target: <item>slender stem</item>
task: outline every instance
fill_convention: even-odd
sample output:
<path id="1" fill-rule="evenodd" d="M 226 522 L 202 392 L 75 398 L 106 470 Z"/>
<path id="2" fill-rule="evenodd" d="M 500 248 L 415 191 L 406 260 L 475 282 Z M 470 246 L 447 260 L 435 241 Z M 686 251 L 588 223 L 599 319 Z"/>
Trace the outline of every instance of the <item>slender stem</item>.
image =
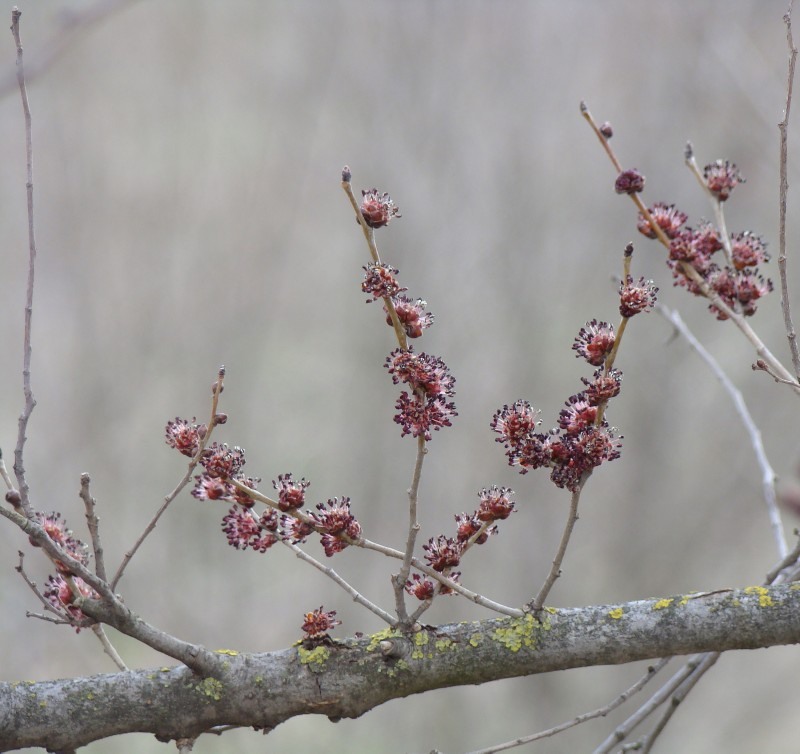
<path id="1" fill-rule="evenodd" d="M 418 493 L 423 463 L 427 449 L 424 436 L 419 436 L 417 440 L 417 455 L 411 485 L 408 490 L 409 512 L 409 527 L 403 562 L 399 573 L 393 577 L 393 581 L 395 596 L 396 610 L 401 623 L 408 623 L 409 617 L 405 605 L 405 585 L 409 577 L 416 540 L 420 527 L 417 516 Z"/>
<path id="2" fill-rule="evenodd" d="M 282 539 L 280 542 L 293 551 L 298 558 L 311 565 L 324 574 L 332 580 L 349 594 L 355 602 L 365 607 L 381 619 L 391 626 L 397 625 L 398 621 L 391 615 L 365 597 L 340 576 L 331 568 L 318 561 L 295 544 Z"/>
<path id="3" fill-rule="evenodd" d="M 225 367 L 221 366 L 218 372 L 217 379 L 212 391 L 211 415 L 207 427 L 206 433 L 201 437 L 198 449 L 194 456 L 189 463 L 186 473 L 174 489 L 165 497 L 164 501 L 129 551 L 125 555 L 111 582 L 111 588 L 115 589 L 128 564 L 149 534 L 153 531 L 159 519 L 171 503 L 190 481 L 194 471 L 207 445 L 213 430 L 216 425 L 216 417 L 219 398 L 224 386 Z"/>
<path id="4" fill-rule="evenodd" d="M 658 673 L 668 663 L 671 658 L 662 658 L 655 665 L 648 667 L 645 674 L 608 704 L 592 711 L 584 713 L 570 720 L 532 735 L 520 737 L 514 740 L 499 744 L 486 748 L 470 752 L 467 754 L 492 754 L 556 735 L 566 730 L 593 719 L 606 716 L 615 709 L 619 707 L 644 688 Z"/>
<path id="5" fill-rule="evenodd" d="M 92 631 L 101 643 L 105 652 L 111 659 L 120 671 L 127 671 L 128 668 L 109 639 L 101 624 L 96 623 L 91 626 Z"/>
<path id="6" fill-rule="evenodd" d="M 698 272 L 689 263 L 681 262 L 679 265 L 682 273 L 695 283 L 703 294 L 715 308 L 727 316 L 750 342 L 761 359 L 769 365 L 771 373 L 779 377 L 780 381 L 790 385 L 796 393 L 800 394 L 800 383 L 771 352 L 747 322 L 744 317 L 730 308 L 708 285 Z M 600 140 L 606 152 L 617 171 L 621 171 L 621 166 L 607 140 L 602 134 L 593 119 L 585 103 L 581 103 L 581 114 L 590 125 Z M 661 228 L 654 221 L 638 194 L 634 193 L 629 195 L 641 214 L 646 218 L 658 239 L 668 249 L 670 242 Z"/>
<path id="7" fill-rule="evenodd" d="M 711 370 L 730 397 L 747 432 L 762 474 L 762 490 L 766 505 L 772 531 L 780 557 L 786 556 L 788 547 L 777 501 L 776 488 L 777 475 L 768 460 L 759 429 L 750 413 L 741 391 L 736 387 L 716 360 L 697 339 L 677 312 L 657 303 L 657 310 L 673 325 Z"/>
<path id="8" fill-rule="evenodd" d="M 14 469 L 21 498 L 20 504 L 27 517 L 32 517 L 33 511 L 29 499 L 29 487 L 26 480 L 23 457 L 28 422 L 36 402 L 33 396 L 31 385 L 31 325 L 32 319 L 36 249 L 34 215 L 33 172 L 32 119 L 26 88 L 23 59 L 23 51 L 19 27 L 21 11 L 15 6 L 12 10 L 12 21 L 11 30 L 17 49 L 16 63 L 17 79 L 22 102 L 25 126 L 26 154 L 26 184 L 29 254 L 28 275 L 24 321 L 23 366 L 23 391 L 25 401 L 23 411 L 19 418 L 17 443 L 15 450 Z"/>
<path id="9" fill-rule="evenodd" d="M 795 374 L 800 382 L 800 349 L 797 342 L 797 335 L 793 322 L 790 305 L 787 272 L 786 240 L 788 179 L 788 128 L 796 61 L 798 52 L 793 41 L 791 19 L 794 0 L 784 16 L 789 52 L 786 105 L 783 119 L 778 125 L 780 136 L 780 150 L 779 165 L 780 173 L 779 196 L 779 250 L 778 265 L 780 280 L 782 310 Z"/>
<path id="10" fill-rule="evenodd" d="M 561 574 L 561 568 L 571 536 L 578 518 L 578 508 L 581 491 L 591 472 L 586 472 L 581 480 L 577 488 L 572 494 L 568 517 L 560 543 L 547 577 L 534 600 L 530 604 L 530 610 L 535 614 L 542 610 L 545 601 L 555 582 Z"/>
<path id="11" fill-rule="evenodd" d="M 96 500 L 91 496 L 90 489 L 90 477 L 88 473 L 82 473 L 81 480 L 80 497 L 84 502 L 87 525 L 91 538 L 95 561 L 95 572 L 103 581 L 107 580 L 104 558 L 104 553 L 99 532 L 99 520 L 95 512 Z"/>

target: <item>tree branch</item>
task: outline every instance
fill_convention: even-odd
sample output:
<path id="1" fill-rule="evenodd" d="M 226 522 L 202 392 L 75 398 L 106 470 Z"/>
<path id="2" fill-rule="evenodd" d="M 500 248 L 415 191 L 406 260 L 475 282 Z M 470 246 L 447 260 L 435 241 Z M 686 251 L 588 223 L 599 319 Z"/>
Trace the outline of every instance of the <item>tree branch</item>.
<path id="1" fill-rule="evenodd" d="M 446 625 L 405 636 L 390 629 L 366 638 L 320 644 L 312 649 L 302 646 L 256 655 L 219 650 L 220 672 L 203 681 L 184 666 L 54 681 L 0 684 L 0 750 L 37 746 L 56 751 L 76 748 L 95 740 L 129 732 L 150 732 L 162 739 L 190 738 L 219 725 L 253 726 L 268 731 L 294 716 L 320 713 L 332 719 L 355 718 L 389 700 L 436 689 L 588 666 L 620 664 L 666 656 L 800 643 L 800 588 L 790 585 L 710 592 L 614 605 L 545 610 L 541 624 L 533 615 Z"/>

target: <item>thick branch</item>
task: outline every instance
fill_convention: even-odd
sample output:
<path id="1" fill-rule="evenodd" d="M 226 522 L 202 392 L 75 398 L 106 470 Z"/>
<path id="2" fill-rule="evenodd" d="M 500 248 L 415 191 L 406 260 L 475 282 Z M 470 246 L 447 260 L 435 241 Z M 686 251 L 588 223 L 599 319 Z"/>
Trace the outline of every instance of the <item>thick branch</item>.
<path id="1" fill-rule="evenodd" d="M 309 650 L 300 646 L 260 655 L 221 651 L 222 668 L 215 678 L 202 680 L 183 667 L 45 682 L 0 684 L 0 751 L 36 746 L 55 751 L 73 749 L 95 740 L 130 732 L 149 732 L 166 739 L 190 738 L 219 725 L 252 726 L 269 730 L 294 716 L 320 713 L 334 720 L 344 717 L 356 718 L 386 701 L 436 689 L 587 666 L 619 664 L 665 656 L 800 643 L 800 590 L 794 584 L 695 594 L 661 600 L 647 600 L 618 605 L 544 610 L 542 624 L 532 615 L 447 625 L 406 636 L 390 629 L 368 638 L 321 645 Z"/>

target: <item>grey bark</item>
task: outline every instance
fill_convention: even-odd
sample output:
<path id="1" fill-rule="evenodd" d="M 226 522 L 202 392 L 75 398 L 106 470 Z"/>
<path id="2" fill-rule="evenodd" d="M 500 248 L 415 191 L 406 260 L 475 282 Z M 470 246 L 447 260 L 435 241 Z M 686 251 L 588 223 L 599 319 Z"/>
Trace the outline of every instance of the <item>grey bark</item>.
<path id="1" fill-rule="evenodd" d="M 577 608 L 545 609 L 538 620 L 531 614 L 521 619 L 505 618 L 429 627 L 406 637 L 389 630 L 372 636 L 257 654 L 218 652 L 214 675 L 204 678 L 181 666 L 35 683 L 23 682 L 0 684 L 0 751 L 36 746 L 59 752 L 68 752 L 92 741 L 130 732 L 148 732 L 163 740 L 193 737 L 217 725 L 247 726 L 268 731 L 294 715 L 321 714 L 333 720 L 346 717 L 356 718 L 385 701 L 435 689 L 592 665 L 608 665 L 689 653 L 759 648 L 800 642 L 800 585 L 785 585 L 695 594 L 666 599 Z"/>

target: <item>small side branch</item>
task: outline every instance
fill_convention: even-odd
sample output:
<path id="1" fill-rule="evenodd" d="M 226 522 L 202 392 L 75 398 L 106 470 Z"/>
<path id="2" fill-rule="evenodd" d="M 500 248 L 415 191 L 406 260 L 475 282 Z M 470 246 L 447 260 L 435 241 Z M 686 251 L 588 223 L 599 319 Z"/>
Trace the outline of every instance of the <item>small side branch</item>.
<path id="1" fill-rule="evenodd" d="M 794 4 L 792 0 L 789 9 L 784 16 L 789 52 L 786 105 L 783 119 L 778 125 L 780 136 L 780 147 L 779 166 L 780 172 L 779 195 L 779 250 L 778 265 L 780 280 L 782 310 L 795 374 L 800 382 L 800 350 L 797 343 L 797 334 L 794 326 L 790 307 L 786 260 L 786 228 L 788 181 L 788 128 L 796 61 L 798 51 L 793 41 L 791 19 Z"/>
<path id="2" fill-rule="evenodd" d="M 12 21 L 11 30 L 17 50 L 16 61 L 17 81 L 23 106 L 26 148 L 26 181 L 29 259 L 24 322 L 23 365 L 23 383 L 24 407 L 18 423 L 18 435 L 15 453 L 14 469 L 21 498 L 20 502 L 25 515 L 30 518 L 33 514 L 29 499 L 29 487 L 26 480 L 23 457 L 28 421 L 36 404 L 31 387 L 31 325 L 32 319 L 36 246 L 34 224 L 32 118 L 25 83 L 23 50 L 19 26 L 21 11 L 15 6 L 12 10 Z"/>

